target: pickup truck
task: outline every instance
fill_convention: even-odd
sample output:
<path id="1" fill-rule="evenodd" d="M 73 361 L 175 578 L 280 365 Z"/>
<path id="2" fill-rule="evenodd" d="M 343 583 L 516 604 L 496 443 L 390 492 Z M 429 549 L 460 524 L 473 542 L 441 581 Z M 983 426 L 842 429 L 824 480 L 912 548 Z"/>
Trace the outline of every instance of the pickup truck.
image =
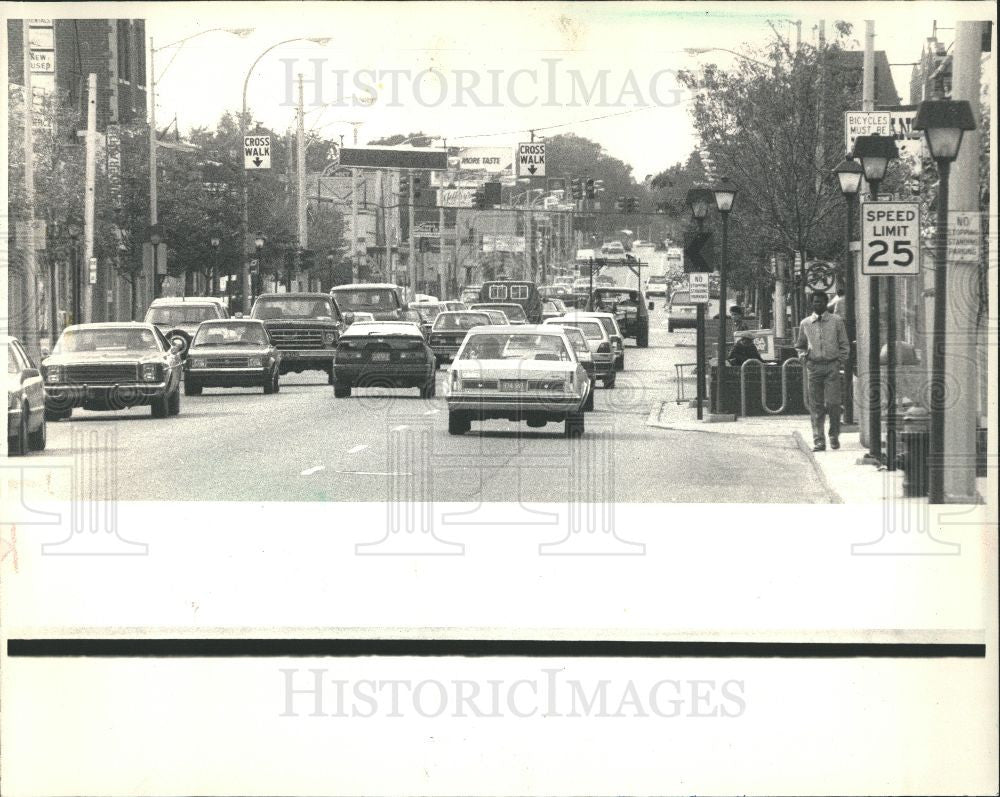
<path id="1" fill-rule="evenodd" d="M 339 336 L 354 320 L 352 312 L 342 312 L 327 293 L 272 293 L 258 296 L 249 317 L 262 321 L 275 346 L 281 353 L 280 374 L 310 370 L 319 370 L 327 373 L 329 385 L 334 383 L 333 365 Z"/>

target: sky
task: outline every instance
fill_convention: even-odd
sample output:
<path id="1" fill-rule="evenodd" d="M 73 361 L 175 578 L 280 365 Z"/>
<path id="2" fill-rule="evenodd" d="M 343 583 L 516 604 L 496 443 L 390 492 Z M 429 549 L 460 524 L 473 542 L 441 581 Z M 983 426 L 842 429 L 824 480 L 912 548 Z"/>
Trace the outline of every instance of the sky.
<path id="1" fill-rule="evenodd" d="M 360 144 L 385 135 L 422 131 L 454 145 L 511 147 L 531 137 L 571 132 L 600 142 L 608 153 L 630 164 L 637 179 L 685 159 L 696 144 L 687 97 L 677 89 L 674 72 L 712 62 L 729 67 L 735 57 L 720 50 L 693 55 L 684 49 L 763 47 L 775 33 L 794 38 L 794 20 L 802 20 L 802 41 L 814 42 L 816 22 L 824 18 L 829 36 L 837 19 L 853 22 L 857 49 L 861 48 L 866 17 L 876 21 L 876 49 L 885 49 L 892 63 L 916 61 L 935 18 L 942 27 L 953 27 L 955 16 L 990 18 L 996 13 L 979 3 L 399 3 L 196 3 L 66 4 L 43 11 L 44 4 L 27 4 L 31 16 L 107 16 L 111 7 L 118 16 L 144 17 L 156 51 L 158 126 L 162 129 L 176 114 L 181 131 L 215 124 L 222 112 L 239 110 L 247 70 L 261 52 L 277 42 L 294 38 L 327 38 L 326 44 L 302 41 L 279 45 L 261 60 L 248 79 L 247 101 L 256 119 L 272 130 L 283 131 L 294 126 L 294 75 L 305 74 L 306 128 L 350 142 L 356 128 Z M 897 90 L 906 99 L 910 65 L 893 67 Z M 215 28 L 253 28 L 243 37 Z M 201 33 L 179 46 L 172 42 Z"/>

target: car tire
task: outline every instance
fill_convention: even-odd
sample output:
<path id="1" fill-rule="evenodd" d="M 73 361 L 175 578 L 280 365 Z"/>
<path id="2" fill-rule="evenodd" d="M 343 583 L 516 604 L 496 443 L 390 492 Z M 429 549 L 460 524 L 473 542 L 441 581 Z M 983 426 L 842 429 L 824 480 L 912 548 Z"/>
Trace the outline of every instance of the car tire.
<path id="1" fill-rule="evenodd" d="M 352 388 L 350 384 L 338 382 L 334 384 L 334 394 L 335 398 L 347 398 L 351 396 Z"/>
<path id="2" fill-rule="evenodd" d="M 593 411 L 595 406 L 595 385 L 592 381 L 589 388 L 588 396 L 583 405 L 582 409 L 585 411 Z"/>
<path id="3" fill-rule="evenodd" d="M 584 413 L 581 411 L 577 411 L 566 416 L 564 427 L 564 433 L 566 437 L 579 437 L 583 435 L 585 430 L 585 426 Z"/>
<path id="4" fill-rule="evenodd" d="M 28 434 L 28 442 L 31 450 L 38 451 L 45 451 L 47 440 L 46 421 L 44 417 L 37 431 Z"/>
<path id="5" fill-rule="evenodd" d="M 637 346 L 641 348 L 648 348 L 648 331 L 640 333 L 637 337 Z"/>
<path id="6" fill-rule="evenodd" d="M 471 430 L 471 422 L 469 417 L 464 413 L 457 411 L 450 411 L 448 417 L 448 430 L 450 435 L 462 435 Z"/>
<path id="7" fill-rule="evenodd" d="M 189 376 L 184 379 L 184 393 L 188 396 L 198 396 L 202 394 L 203 386 L 195 379 Z"/>
<path id="8" fill-rule="evenodd" d="M 170 416 L 176 416 L 180 414 L 181 404 L 181 390 L 179 384 L 177 388 L 167 399 L 168 415 Z"/>
<path id="9" fill-rule="evenodd" d="M 278 377 L 276 373 L 269 375 L 263 385 L 263 393 L 266 395 L 270 395 L 277 392 Z"/>
<path id="10" fill-rule="evenodd" d="M 8 437 L 8 455 L 11 456 L 28 454 L 27 406 L 23 407 L 17 432 L 14 438 Z"/>
<path id="11" fill-rule="evenodd" d="M 615 365 L 615 371 L 623 371 L 625 367 L 625 358 L 623 354 L 620 358 L 616 360 Z"/>
<path id="12" fill-rule="evenodd" d="M 58 421 L 70 418 L 72 414 L 73 408 L 68 408 L 64 410 L 55 410 L 45 409 L 45 420 L 48 422 L 58 422 Z"/>
<path id="13" fill-rule="evenodd" d="M 280 375 L 276 369 L 273 374 L 273 393 L 276 394 L 280 392 Z"/>
<path id="14" fill-rule="evenodd" d="M 427 399 L 434 398 L 436 394 L 436 380 L 433 374 L 432 375 L 430 381 L 420 387 L 420 397 L 423 399 Z"/>
<path id="15" fill-rule="evenodd" d="M 603 381 L 603 385 L 605 389 L 614 389 L 616 382 L 616 375 L 613 371 L 609 376 L 604 377 Z"/>
<path id="16" fill-rule="evenodd" d="M 335 383 L 334 373 L 332 369 L 327 371 L 328 381 L 328 385 L 334 385 Z"/>
<path id="17" fill-rule="evenodd" d="M 151 416 L 154 418 L 166 418 L 169 413 L 169 397 L 165 396 L 161 398 L 154 398 L 151 402 L 150 406 L 151 410 Z"/>

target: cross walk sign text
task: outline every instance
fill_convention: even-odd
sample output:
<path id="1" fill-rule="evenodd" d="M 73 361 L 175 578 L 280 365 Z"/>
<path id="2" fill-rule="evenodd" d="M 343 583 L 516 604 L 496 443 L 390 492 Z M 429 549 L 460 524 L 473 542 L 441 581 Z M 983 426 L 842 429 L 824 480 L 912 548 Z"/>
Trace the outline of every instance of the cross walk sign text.
<path id="1" fill-rule="evenodd" d="M 527 142 L 518 144 L 516 162 L 518 177 L 545 177 L 545 144 L 541 142 Z"/>
<path id="2" fill-rule="evenodd" d="M 244 137 L 244 155 L 245 169 L 271 169 L 270 139 L 270 135 L 252 135 Z"/>

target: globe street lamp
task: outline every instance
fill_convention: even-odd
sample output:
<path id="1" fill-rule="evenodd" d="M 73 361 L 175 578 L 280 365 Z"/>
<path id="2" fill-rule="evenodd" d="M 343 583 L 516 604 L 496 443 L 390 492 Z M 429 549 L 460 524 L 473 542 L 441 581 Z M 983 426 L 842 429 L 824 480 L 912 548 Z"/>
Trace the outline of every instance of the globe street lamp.
<path id="1" fill-rule="evenodd" d="M 162 240 L 161 230 L 158 224 L 149 226 L 148 237 L 151 248 L 151 254 L 153 281 L 153 299 L 159 297 L 162 289 L 162 279 L 159 273 L 160 270 L 158 260 L 158 247 Z"/>
<path id="2" fill-rule="evenodd" d="M 846 219 L 845 280 L 845 319 L 850 348 L 848 364 L 845 376 L 845 421 L 849 424 L 854 423 L 853 378 L 855 372 L 856 350 L 855 285 L 854 266 L 851 251 L 853 240 L 853 220 L 856 210 L 855 203 L 864 173 L 862 168 L 849 152 L 844 159 L 833 171 L 836 175 L 840 184 L 840 188 L 847 204 Z"/>
<path id="3" fill-rule="evenodd" d="M 267 240 L 266 236 L 262 233 L 258 232 L 254 238 L 254 243 L 256 251 L 256 268 L 258 276 L 261 274 L 261 260 L 262 252 Z M 256 298 L 255 286 L 251 279 L 250 294 L 250 306 L 251 308 Z"/>
<path id="4" fill-rule="evenodd" d="M 76 324 L 80 322 L 80 285 L 81 279 L 79 258 L 78 243 L 82 230 L 79 224 L 73 223 L 68 224 L 68 230 L 71 240 L 71 255 L 72 297 L 73 319 L 72 323 Z"/>
<path id="5" fill-rule="evenodd" d="M 933 100 L 920 103 L 913 125 L 914 129 L 924 131 L 929 151 L 937 166 L 939 178 L 935 240 L 934 299 L 930 404 L 929 499 L 930 504 L 944 504 L 944 440 L 945 422 L 944 405 L 945 383 L 945 310 L 947 283 L 947 233 L 950 165 L 957 158 L 964 131 L 977 129 L 969 101 Z"/>
<path id="6" fill-rule="evenodd" d="M 716 412 L 722 413 L 722 403 L 723 378 L 725 359 L 727 303 L 728 218 L 737 192 L 735 185 L 725 176 L 719 185 L 712 190 L 717 208 L 722 216 L 723 227 L 722 250 L 722 258 L 720 266 L 720 303 L 717 359 L 718 381 L 717 397 L 715 403 Z"/>
<path id="7" fill-rule="evenodd" d="M 869 280 L 870 290 L 870 329 L 868 397 L 869 403 L 869 449 L 871 457 L 878 463 L 882 458 L 881 429 L 881 406 L 882 402 L 880 352 L 880 283 L 877 277 Z M 884 178 L 889 161 L 898 157 L 898 150 L 893 139 L 886 136 L 860 136 L 855 140 L 854 156 L 859 159 L 870 188 L 870 201 L 877 202 L 881 183 Z M 886 464 L 888 470 L 895 470 L 896 451 L 895 430 L 895 278 L 889 277 L 887 283 L 887 377 L 886 392 L 887 418 L 886 441 L 887 445 Z"/>
<path id="8" fill-rule="evenodd" d="M 213 259 L 210 271 L 210 285 L 209 296 L 216 296 L 218 253 L 221 242 L 221 234 L 215 231 L 210 238 L 210 244 L 213 250 Z"/>
<path id="9" fill-rule="evenodd" d="M 696 307 L 697 314 L 696 319 L 696 384 L 697 420 L 703 420 L 703 406 L 706 394 L 705 307 L 704 303 L 698 303 Z M 710 205 L 714 200 L 714 193 L 706 188 L 692 188 L 687 191 L 685 200 L 697 224 L 699 237 L 702 233 L 704 224 Z"/>

